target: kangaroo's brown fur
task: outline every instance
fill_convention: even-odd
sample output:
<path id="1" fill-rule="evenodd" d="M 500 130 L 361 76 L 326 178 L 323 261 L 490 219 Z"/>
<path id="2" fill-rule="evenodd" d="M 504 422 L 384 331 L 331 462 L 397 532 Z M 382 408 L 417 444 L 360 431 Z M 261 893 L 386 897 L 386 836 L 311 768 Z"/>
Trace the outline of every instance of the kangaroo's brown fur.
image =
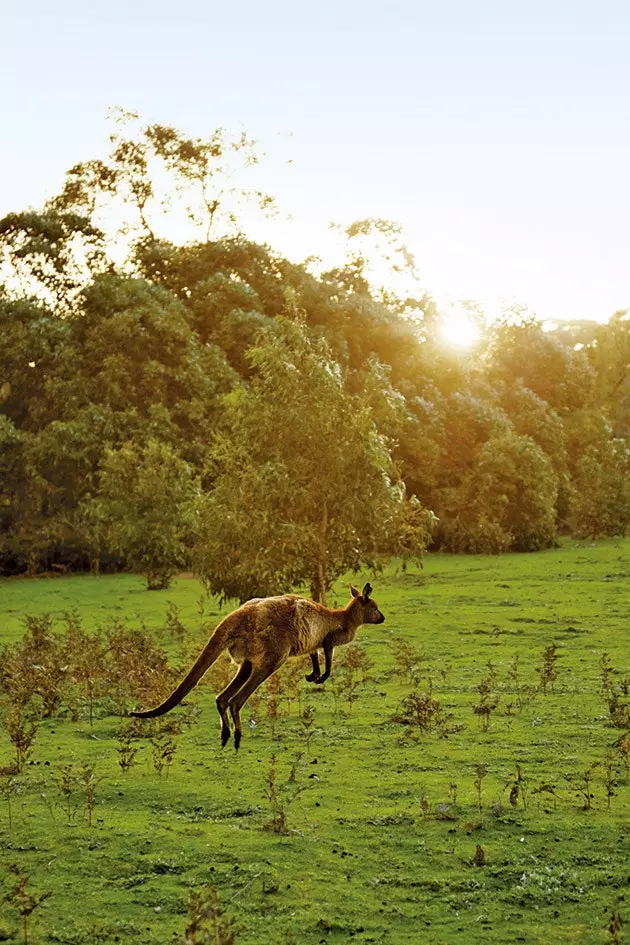
<path id="1" fill-rule="evenodd" d="M 313 672 L 305 678 L 314 683 L 324 682 L 330 675 L 334 647 L 353 641 L 359 626 L 368 623 L 383 623 L 384 617 L 370 596 L 373 588 L 367 583 L 361 593 L 351 586 L 352 599 L 344 609 L 330 609 L 311 600 L 292 595 L 253 599 L 244 604 L 221 621 L 190 671 L 169 697 L 159 706 L 148 711 L 130 713 L 133 717 L 147 718 L 164 715 L 183 700 L 225 649 L 239 668 L 227 687 L 217 696 L 216 701 L 221 721 L 221 741 L 225 746 L 231 735 L 227 712 L 228 708 L 234 724 L 234 745 L 238 749 L 242 735 L 240 710 L 253 692 L 289 658 L 311 653 Z M 326 662 L 325 672 L 321 676 L 317 651 L 321 646 L 324 650 Z"/>

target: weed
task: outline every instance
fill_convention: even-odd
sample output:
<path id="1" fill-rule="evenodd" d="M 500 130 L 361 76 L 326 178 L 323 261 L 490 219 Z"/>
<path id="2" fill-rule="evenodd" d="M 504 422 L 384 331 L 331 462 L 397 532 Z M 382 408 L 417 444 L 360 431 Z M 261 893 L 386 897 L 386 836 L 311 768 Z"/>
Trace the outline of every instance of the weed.
<path id="1" fill-rule="evenodd" d="M 184 934 L 180 940 L 180 945 L 233 945 L 237 940 L 237 930 L 221 905 L 216 890 L 213 886 L 209 885 L 202 889 L 191 891 L 188 906 L 188 923 Z"/>
<path id="2" fill-rule="evenodd" d="M 613 679 L 617 672 L 608 653 L 605 650 L 600 657 L 600 682 L 602 694 L 607 698 L 613 687 Z"/>
<path id="3" fill-rule="evenodd" d="M 608 695 L 608 704 L 610 716 L 614 726 L 620 728 L 626 728 L 630 726 L 630 681 L 625 677 L 619 684 L 612 687 Z"/>
<path id="4" fill-rule="evenodd" d="M 206 606 L 210 600 L 210 597 L 208 593 L 202 593 L 198 598 L 196 604 L 196 608 L 199 619 L 200 625 L 200 629 L 203 629 L 203 622 L 206 610 Z"/>
<path id="5" fill-rule="evenodd" d="M 133 699 L 144 704 L 157 704 L 171 691 L 174 680 L 174 674 L 169 668 L 166 654 L 156 645 L 153 635 L 144 628 L 137 630 L 117 624 L 107 632 L 107 647 L 109 656 L 107 685 L 109 694 L 114 700 L 117 712 L 122 716 L 126 713 L 128 702 Z"/>
<path id="6" fill-rule="evenodd" d="M 300 717 L 300 721 L 303 731 L 306 743 L 306 755 L 309 756 L 310 752 L 310 748 L 313 737 L 317 734 L 317 730 L 313 728 L 314 724 L 316 711 L 314 706 L 310 703 L 302 710 Z"/>
<path id="7" fill-rule="evenodd" d="M 617 746 L 624 763 L 626 771 L 626 781 L 628 780 L 630 764 L 630 732 L 627 731 L 622 734 L 617 742 Z"/>
<path id="8" fill-rule="evenodd" d="M 495 666 L 491 659 L 486 662 L 486 667 L 488 671 L 488 677 L 490 689 L 495 689 L 497 685 L 497 671 Z"/>
<path id="9" fill-rule="evenodd" d="M 83 629 L 76 613 L 68 613 L 64 615 L 66 627 L 63 645 L 71 679 L 78 686 L 87 703 L 89 724 L 93 726 L 95 701 L 105 694 L 105 683 L 107 676 L 106 660 L 107 656 L 101 633 L 88 634 Z"/>
<path id="10" fill-rule="evenodd" d="M 334 700 L 334 712 L 336 716 L 342 704 L 347 706 L 348 714 L 352 712 L 352 707 L 359 697 L 359 685 L 366 682 L 373 663 L 361 647 L 354 643 L 344 648 L 343 652 L 337 662 L 332 685 Z"/>
<path id="11" fill-rule="evenodd" d="M 421 676 L 421 667 L 426 658 L 422 651 L 400 637 L 394 637 L 392 640 L 392 653 L 395 665 L 394 673 L 405 678 L 409 684 L 415 688 L 419 683 Z"/>
<path id="12" fill-rule="evenodd" d="M 557 808 L 557 802 L 559 798 L 557 791 L 556 785 L 549 782 L 541 782 L 537 787 L 532 789 L 532 794 L 545 794 L 551 796 L 553 800 L 553 806 L 554 812 Z"/>
<path id="13" fill-rule="evenodd" d="M 350 714 L 353 706 L 359 697 L 359 680 L 352 668 L 340 661 L 339 661 L 332 682 L 332 689 L 334 697 L 334 714 L 336 717 L 343 703 L 347 708 L 347 713 Z"/>
<path id="14" fill-rule="evenodd" d="M 86 808 L 88 820 L 88 826 L 91 827 L 93 814 L 96 804 L 96 790 L 97 786 L 104 778 L 104 776 L 97 777 L 95 773 L 95 766 L 85 762 L 79 769 L 76 775 L 76 779 L 78 784 L 83 790 L 85 796 Z"/>
<path id="15" fill-rule="evenodd" d="M 612 797 L 614 797 L 616 793 L 615 789 L 618 785 L 619 770 L 617 760 L 612 753 L 608 753 L 604 762 L 604 784 L 606 792 L 607 805 L 607 809 L 610 810 Z"/>
<path id="16" fill-rule="evenodd" d="M 471 865 L 478 867 L 483 867 L 486 863 L 486 854 L 484 848 L 477 843 L 475 853 L 471 861 Z"/>
<path id="17" fill-rule="evenodd" d="M 270 723 L 272 740 L 275 740 L 276 734 L 276 725 L 280 714 L 278 697 L 280 684 L 279 679 L 279 674 L 276 673 L 270 677 L 265 687 L 266 715 Z"/>
<path id="18" fill-rule="evenodd" d="M 271 820 L 265 824 L 265 829 L 271 830 L 275 833 L 284 834 L 288 833 L 286 822 L 286 809 L 282 802 L 279 788 L 277 782 L 277 758 L 274 753 L 271 757 L 270 766 L 268 771 L 266 780 L 267 784 L 267 796 L 271 809 Z"/>
<path id="19" fill-rule="evenodd" d="M 185 640 L 186 636 L 186 628 L 180 618 L 180 612 L 175 602 L 168 600 L 167 605 L 165 624 L 165 628 L 172 639 L 177 641 L 182 645 Z"/>
<path id="20" fill-rule="evenodd" d="M 67 681 L 68 670 L 63 649 L 53 632 L 51 616 L 47 615 L 37 617 L 29 615 L 26 619 L 26 630 L 20 643 L 10 647 L 4 647 L 0 656 L 1 669 L 0 674 L 0 688 L 14 704 L 25 706 L 30 703 L 36 703 L 40 714 L 46 717 L 52 716 L 61 704 L 63 684 Z"/>
<path id="21" fill-rule="evenodd" d="M 559 658 L 558 649 L 556 644 L 552 643 L 544 649 L 542 657 L 542 663 L 538 670 L 539 678 L 540 682 L 539 687 L 543 694 L 547 694 L 548 688 L 554 693 L 554 684 L 558 675 L 556 668 L 556 664 Z"/>
<path id="22" fill-rule="evenodd" d="M 94 764 L 84 763 L 77 767 L 72 762 L 63 766 L 54 775 L 61 801 L 60 805 L 66 815 L 68 825 L 72 825 L 81 806 L 80 799 L 81 793 L 84 797 L 87 816 L 88 826 L 92 826 L 93 813 L 96 806 L 96 787 L 103 780 L 104 776 L 96 777 Z"/>
<path id="23" fill-rule="evenodd" d="M 531 688 L 522 683 L 520 657 L 517 653 L 514 659 L 509 662 L 507 674 L 511 684 L 511 688 L 515 696 L 518 709 L 521 711 L 529 704 L 532 694 Z"/>
<path id="24" fill-rule="evenodd" d="M 68 826 L 73 824 L 80 805 L 78 795 L 78 790 L 77 773 L 73 764 L 66 764 L 59 769 L 54 776 L 58 791 L 61 799 L 60 805 L 66 816 Z"/>
<path id="25" fill-rule="evenodd" d="M 155 771 L 161 778 L 164 768 L 166 771 L 166 777 L 168 778 L 169 771 L 172 764 L 177 746 L 172 734 L 167 731 L 160 731 L 149 740 L 152 746 L 152 763 Z"/>
<path id="26" fill-rule="evenodd" d="M 296 755 L 291 764 L 288 778 L 287 779 L 287 784 L 292 783 L 292 784 L 297 783 L 297 776 L 298 768 L 305 756 L 305 752 L 300 752 L 296 754 Z"/>
<path id="27" fill-rule="evenodd" d="M 22 643 L 22 659 L 26 661 L 27 666 L 26 670 L 32 674 L 33 693 L 41 698 L 44 717 L 51 717 L 60 706 L 63 696 L 62 688 L 68 677 L 68 666 L 64 649 L 59 640 L 52 631 L 52 620 L 48 614 L 41 617 L 30 616 L 26 618 L 26 633 Z"/>
<path id="28" fill-rule="evenodd" d="M 123 728 L 118 731 L 117 735 L 118 745 L 116 749 L 119 757 L 118 762 L 122 770 L 124 775 L 137 763 L 136 758 L 139 749 L 132 744 L 132 734 L 129 727 Z"/>
<path id="29" fill-rule="evenodd" d="M 36 726 L 34 720 L 27 718 L 24 706 L 19 701 L 8 705 L 4 712 L 4 726 L 15 749 L 15 765 L 17 769 L 17 773 L 21 773 L 31 753 L 36 734 Z"/>
<path id="30" fill-rule="evenodd" d="M 474 713 L 479 717 L 481 725 L 483 731 L 487 731 L 489 727 L 491 714 L 497 707 L 498 703 L 498 699 L 491 699 L 491 695 L 496 681 L 496 675 L 491 674 L 484 676 L 476 688 L 479 694 L 479 703 L 473 707 Z"/>
<path id="31" fill-rule="evenodd" d="M 621 945 L 622 942 L 621 931 L 623 924 L 619 910 L 615 909 L 611 915 L 607 929 L 607 945 Z"/>
<path id="32" fill-rule="evenodd" d="M 508 783 L 510 787 L 509 800 L 511 806 L 517 807 L 520 799 L 524 809 L 527 810 L 527 801 L 526 780 L 523 775 L 520 764 L 516 762 L 514 774 Z"/>
<path id="33" fill-rule="evenodd" d="M 600 659 L 600 685 L 602 694 L 607 702 L 610 716 L 614 726 L 620 728 L 626 728 L 630 726 L 630 681 L 627 677 L 616 682 L 619 673 L 607 652 L 602 652 Z"/>
<path id="34" fill-rule="evenodd" d="M 283 782 L 279 781 L 277 769 L 277 756 L 273 754 L 270 760 L 270 766 L 266 776 L 267 794 L 271 812 L 271 819 L 265 823 L 264 829 L 286 836 L 289 832 L 287 820 L 289 807 L 303 791 L 307 790 L 308 784 L 298 784 L 296 775 L 299 763 L 303 756 L 301 753 L 293 762 L 287 779 Z"/>
<path id="35" fill-rule="evenodd" d="M 565 779 L 572 787 L 577 796 L 582 798 L 582 810 L 587 811 L 592 809 L 592 802 L 595 796 L 592 792 L 591 787 L 595 770 L 599 766 L 596 762 L 577 775 L 565 775 Z"/>
<path id="36" fill-rule="evenodd" d="M 363 648 L 357 644 L 350 644 L 343 649 L 343 654 L 338 663 L 345 667 L 353 673 L 361 673 L 361 683 L 365 684 L 369 677 L 370 670 L 373 668 L 374 664 Z"/>
<path id="37" fill-rule="evenodd" d="M 291 715 L 291 709 L 293 702 L 297 702 L 299 714 L 301 711 L 301 705 L 302 685 L 305 673 L 303 661 L 300 659 L 295 659 L 287 662 L 282 668 L 278 674 L 278 688 L 277 692 L 278 702 L 286 702 L 287 715 Z"/>
<path id="38" fill-rule="evenodd" d="M 3 900 L 16 909 L 22 920 L 23 939 L 24 945 L 28 945 L 29 927 L 30 919 L 34 912 L 46 899 L 50 897 L 51 893 L 34 894 L 27 887 L 31 876 L 22 872 L 18 866 L 11 864 L 8 868 L 9 872 L 15 877 L 14 884 L 4 896 Z"/>
<path id="39" fill-rule="evenodd" d="M 10 832 L 13 826 L 12 813 L 12 798 L 19 795 L 23 789 L 22 781 L 18 778 L 13 776 L 8 778 L 1 783 L 0 791 L 7 803 L 8 823 L 8 828 Z"/>
<path id="40" fill-rule="evenodd" d="M 397 714 L 392 717 L 392 722 L 416 728 L 425 733 L 431 732 L 444 722 L 444 717 L 439 700 L 427 693 L 420 693 L 414 690 L 408 694 L 402 699 Z"/>
<path id="41" fill-rule="evenodd" d="M 482 787 L 483 781 L 489 772 L 488 768 L 483 764 L 481 765 L 477 765 L 475 769 L 475 775 L 474 784 L 477 794 L 477 805 L 480 813 L 482 809 Z"/>

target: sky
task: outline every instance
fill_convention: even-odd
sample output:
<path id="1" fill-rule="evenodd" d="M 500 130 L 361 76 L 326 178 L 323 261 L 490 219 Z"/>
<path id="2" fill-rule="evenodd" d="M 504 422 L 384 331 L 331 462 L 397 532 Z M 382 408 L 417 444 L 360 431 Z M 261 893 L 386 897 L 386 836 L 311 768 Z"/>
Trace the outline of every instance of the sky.
<path id="1" fill-rule="evenodd" d="M 344 224 L 373 215 L 399 221 L 416 259 L 423 286 L 443 307 L 460 299 L 477 299 L 490 315 L 513 303 L 527 306 L 543 319 L 586 318 L 601 321 L 630 304 L 630 6 L 627 0 L 518 0 L 409 0 L 320 0 L 307 4 L 292 0 L 202 0 L 114 0 L 87 3 L 81 0 L 0 0 L 2 51 L 0 59 L 0 214 L 39 205 L 60 189 L 65 170 L 79 161 L 106 155 L 110 130 L 105 115 L 111 105 L 136 110 L 147 120 L 174 125 L 189 134 L 206 135 L 218 126 L 250 132 L 268 154 L 263 181 L 283 209 L 282 217 L 256 235 L 295 259 L 331 251 L 330 221 Z"/>

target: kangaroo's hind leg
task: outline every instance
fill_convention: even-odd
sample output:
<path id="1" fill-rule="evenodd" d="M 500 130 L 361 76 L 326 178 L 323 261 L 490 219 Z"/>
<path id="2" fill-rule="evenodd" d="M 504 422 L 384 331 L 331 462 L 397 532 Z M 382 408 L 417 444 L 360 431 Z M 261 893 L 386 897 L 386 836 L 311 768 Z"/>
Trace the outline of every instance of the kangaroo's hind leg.
<path id="1" fill-rule="evenodd" d="M 234 747 L 238 750 L 242 735 L 240 711 L 247 700 L 259 686 L 283 664 L 289 653 L 266 658 L 263 662 L 254 667 L 248 679 L 229 701 L 229 708 L 234 724 Z"/>
<path id="2" fill-rule="evenodd" d="M 252 663 L 246 659 L 239 667 L 236 674 L 228 685 L 216 698 L 216 703 L 221 721 L 221 738 L 222 746 L 225 746 L 230 737 L 230 730 L 227 712 L 228 705 L 230 700 L 250 677 L 252 670 Z"/>

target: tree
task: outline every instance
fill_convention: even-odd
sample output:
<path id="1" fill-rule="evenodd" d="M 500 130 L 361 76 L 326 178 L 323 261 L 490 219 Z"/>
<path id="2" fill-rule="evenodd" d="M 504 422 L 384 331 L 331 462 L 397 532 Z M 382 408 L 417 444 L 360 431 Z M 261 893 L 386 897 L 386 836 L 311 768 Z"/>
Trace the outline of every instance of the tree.
<path id="1" fill-rule="evenodd" d="M 193 553 L 194 567 L 212 592 L 240 599 L 283 592 L 308 581 L 314 598 L 323 602 L 333 580 L 346 570 L 378 566 L 382 552 L 420 554 L 427 543 L 432 525 L 430 515 L 406 498 L 385 437 L 377 429 L 364 399 L 347 391 L 340 366 L 332 360 L 328 346 L 321 338 L 314 337 L 300 320 L 281 319 L 248 354 L 254 373 L 249 387 L 240 387 L 227 397 L 226 433 L 216 436 L 212 452 L 217 474 L 212 491 L 200 501 L 196 546 Z"/>
<path id="2" fill-rule="evenodd" d="M 558 522 L 566 525 L 569 512 L 570 494 L 569 458 L 566 446 L 567 437 L 566 424 L 555 410 L 530 389 L 523 386 L 518 379 L 510 385 L 500 385 L 497 392 L 503 409 L 509 418 L 515 433 L 529 437 L 536 442 L 551 462 L 558 482 L 558 494 L 556 508 Z M 574 410 L 572 416 L 580 411 Z"/>
<path id="3" fill-rule="evenodd" d="M 485 366 L 487 375 L 492 382 L 504 381 L 510 386 L 519 378 L 523 386 L 533 391 L 552 408 L 560 412 L 579 409 L 589 402 L 595 386 L 595 373 L 584 350 L 571 348 L 557 333 L 545 332 L 542 325 L 537 319 L 531 317 L 515 323 L 504 320 L 493 328 Z"/>
<path id="4" fill-rule="evenodd" d="M 74 566 L 98 568 L 100 549 L 106 550 L 99 517 L 81 505 L 87 495 L 98 496 L 100 469 L 105 452 L 132 441 L 139 449 L 150 439 L 164 441 L 200 474 L 205 464 L 209 429 L 217 423 L 221 412 L 221 396 L 232 387 L 236 377 L 217 345 L 203 343 L 188 321 L 188 311 L 172 293 L 139 279 L 109 274 L 98 277 L 81 295 L 81 312 L 63 319 L 41 304 L 0 297 L 0 329 L 9 344 L 0 381 L 0 415 L 12 422 L 19 435 L 19 444 L 12 448 L 12 463 L 0 527 L 4 533 L 0 551 L 12 570 L 27 565 L 30 571 L 59 559 Z"/>
<path id="5" fill-rule="evenodd" d="M 587 352 L 597 374 L 597 403 L 605 409 L 612 422 L 615 434 L 619 436 L 630 437 L 630 310 L 617 311 L 606 324 L 597 327 L 593 339 L 588 347 Z"/>
<path id="6" fill-rule="evenodd" d="M 128 242 L 143 239 L 151 242 L 175 228 L 189 236 L 191 230 L 198 233 L 203 242 L 217 231 L 238 231 L 238 213 L 243 202 L 256 206 L 264 213 L 274 212 L 274 201 L 270 196 L 256 189 L 243 186 L 240 178 L 260 161 L 255 141 L 242 132 L 232 135 L 219 127 L 206 138 L 186 136 L 173 127 L 157 124 L 143 126 L 137 114 L 116 108 L 112 113 L 116 128 L 110 136 L 112 148 L 107 158 L 84 161 L 69 169 L 61 194 L 49 203 L 50 210 L 80 214 L 92 220 L 113 218 L 123 222 L 119 232 Z M 106 207 L 110 214 L 102 214 Z"/>
<path id="7" fill-rule="evenodd" d="M 590 446 L 578 461 L 574 479 L 574 493 L 572 507 L 574 529 L 578 537 L 595 539 L 604 536 L 626 536 L 630 523 L 630 447 L 627 441 L 621 438 L 613 438 L 597 448 Z"/>
<path id="8" fill-rule="evenodd" d="M 192 504 L 196 494 L 196 485 L 189 465 L 168 446 L 156 440 L 150 440 L 143 448 L 129 442 L 116 450 L 108 450 L 102 467 L 99 497 L 86 500 L 86 516 L 92 500 L 100 513 L 92 516 L 101 522 L 108 546 L 124 558 L 130 568 L 145 576 L 148 590 L 167 588 L 173 575 L 188 564 L 187 537 L 190 530 Z"/>
<path id="9" fill-rule="evenodd" d="M 517 435 L 510 429 L 492 435 L 484 445 L 477 462 L 465 476 L 456 495 L 456 513 L 443 523 L 446 547 L 454 551 L 496 553 L 510 548 L 521 551 L 535 551 L 553 544 L 556 532 L 556 506 L 558 482 L 550 460 L 531 437 Z"/>
<path id="10" fill-rule="evenodd" d="M 96 273 L 105 270 L 105 258 L 103 234 L 86 216 L 72 212 L 58 211 L 49 207 L 40 212 L 30 210 L 25 212 L 7 214 L 0 222 L 0 272 L 4 272 L 7 285 L 12 287 L 13 294 L 23 298 L 36 298 L 56 308 L 59 313 L 66 314 L 76 309 L 81 291 Z"/>

